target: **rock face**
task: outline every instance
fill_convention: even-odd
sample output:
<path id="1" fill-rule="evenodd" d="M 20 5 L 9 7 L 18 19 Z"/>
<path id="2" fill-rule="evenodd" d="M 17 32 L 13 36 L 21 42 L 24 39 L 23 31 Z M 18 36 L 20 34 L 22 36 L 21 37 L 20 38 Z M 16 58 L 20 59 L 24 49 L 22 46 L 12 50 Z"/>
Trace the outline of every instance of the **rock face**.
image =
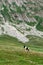
<path id="1" fill-rule="evenodd" d="M 18 38 L 18 40 L 22 41 L 24 43 L 28 41 L 30 41 L 22 34 L 14 27 L 10 25 L 8 25 L 10 24 L 6 22 L 4 25 L 1 26 L 4 28 L 4 32 L 3 33 L 14 37 Z"/>
<path id="2" fill-rule="evenodd" d="M 23 42 L 24 43 L 29 41 L 29 39 L 25 36 L 29 35 L 33 35 L 41 37 L 43 37 L 43 23 L 42 25 L 43 21 L 43 0 L 0 0 L 0 35 L 5 34 L 15 37 L 19 40 Z"/>

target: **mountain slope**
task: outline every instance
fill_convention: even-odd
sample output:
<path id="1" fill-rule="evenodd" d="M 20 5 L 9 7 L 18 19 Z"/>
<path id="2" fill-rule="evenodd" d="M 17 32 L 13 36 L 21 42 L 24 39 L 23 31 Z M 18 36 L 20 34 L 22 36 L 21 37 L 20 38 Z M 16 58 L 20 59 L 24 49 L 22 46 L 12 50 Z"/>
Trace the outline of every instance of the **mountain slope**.
<path id="1" fill-rule="evenodd" d="M 0 65 L 43 65 L 43 0 L 0 0 Z M 28 47 L 29 49 L 29 51 L 28 51 L 24 49 L 24 45 Z"/>
<path id="2" fill-rule="evenodd" d="M 30 40 L 26 37 L 27 35 L 34 35 L 34 36 L 38 36 L 43 38 L 43 0 L 13 0 L 13 1 L 12 0 L 0 0 L 0 36 L 1 34 L 6 34 L 6 35 L 9 35 L 18 38 L 19 40 L 23 42 L 28 42 Z M 5 27 L 7 27 L 5 28 Z M 7 29 L 6 29 L 7 28 Z M 16 32 L 15 32 L 16 31 Z"/>

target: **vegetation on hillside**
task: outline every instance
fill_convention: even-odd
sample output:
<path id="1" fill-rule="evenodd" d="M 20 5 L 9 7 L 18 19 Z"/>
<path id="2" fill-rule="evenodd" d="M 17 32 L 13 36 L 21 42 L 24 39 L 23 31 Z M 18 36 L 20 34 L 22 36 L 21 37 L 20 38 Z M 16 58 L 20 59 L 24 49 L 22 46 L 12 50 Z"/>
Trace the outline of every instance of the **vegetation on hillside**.
<path id="1" fill-rule="evenodd" d="M 0 65 L 43 65 L 43 53 L 36 52 L 31 50 L 32 51 L 26 52 L 23 47 L 24 45 L 24 44 L 20 42 L 15 38 L 7 36 L 3 35 L 5 36 L 0 36 Z M 32 37 L 28 37 L 32 40 L 33 37 L 31 38 Z M 35 46 L 35 43 L 34 45 L 32 41 L 31 41 L 34 46 Z M 39 42 L 42 41 L 41 39 Z M 38 49 L 37 47 L 35 50 Z M 36 38 L 35 36 L 34 39 Z M 32 48 L 31 46 L 30 49 Z M 40 38 L 39 37 L 39 39 L 40 39 Z M 30 45 L 31 45 L 31 44 L 30 43 Z"/>
<path id="2" fill-rule="evenodd" d="M 35 16 L 35 17 L 38 22 L 37 26 L 36 27 L 38 30 L 43 31 L 43 18 L 38 16 Z"/>

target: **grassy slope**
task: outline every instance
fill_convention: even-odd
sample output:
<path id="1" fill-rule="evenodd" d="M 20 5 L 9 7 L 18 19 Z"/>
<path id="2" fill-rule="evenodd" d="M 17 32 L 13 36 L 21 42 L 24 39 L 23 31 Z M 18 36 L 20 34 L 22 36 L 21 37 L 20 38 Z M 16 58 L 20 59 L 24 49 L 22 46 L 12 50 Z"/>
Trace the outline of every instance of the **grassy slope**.
<path id="1" fill-rule="evenodd" d="M 37 27 L 36 25 L 37 30 L 42 31 L 43 31 L 43 23 L 42 25 L 43 21 L 43 17 L 35 16 L 35 18 L 38 22 Z"/>
<path id="2" fill-rule="evenodd" d="M 34 36 L 31 35 L 27 36 L 29 39 L 30 40 L 29 43 L 25 44 L 29 46 L 31 46 L 29 47 L 33 50 L 39 51 L 43 51 L 43 38 L 41 38 L 37 36 Z"/>
<path id="3" fill-rule="evenodd" d="M 8 36 L 1 36 L 0 39 L 0 65 L 43 65 L 43 53 L 40 53 L 32 51 L 32 50 L 28 52 L 25 52 L 24 48 L 23 50 L 23 45 L 25 44 L 23 44 L 16 39 Z M 30 48 L 32 48 L 31 45 Z M 29 38 L 30 38 L 30 37 L 29 36 Z M 35 45 L 34 44 L 34 46 L 35 46 Z"/>

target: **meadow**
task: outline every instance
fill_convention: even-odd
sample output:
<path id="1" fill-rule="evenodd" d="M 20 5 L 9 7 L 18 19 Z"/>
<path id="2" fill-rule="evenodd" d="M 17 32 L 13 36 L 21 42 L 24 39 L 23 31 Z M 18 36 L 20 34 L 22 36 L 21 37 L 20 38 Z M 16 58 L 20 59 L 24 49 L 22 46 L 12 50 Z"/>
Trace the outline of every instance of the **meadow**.
<path id="1" fill-rule="evenodd" d="M 37 37 L 34 37 L 34 36 L 28 36 L 31 41 L 28 42 L 28 43 L 22 43 L 18 40 L 16 38 L 13 38 L 14 37 L 8 36 L 8 35 L 2 35 L 2 36 L 0 36 L 0 65 L 43 65 L 43 44 L 41 44 L 41 43 L 43 43 L 43 39 L 41 39 Z M 25 49 L 23 48 L 24 45 L 27 45 L 30 48 L 30 51 L 27 52 L 27 51 L 25 51 Z M 41 42 L 40 44 L 38 42 Z M 39 39 L 39 40 L 36 39 Z M 37 41 L 35 42 L 35 41 Z M 37 42 L 37 44 L 36 43 Z M 34 39 L 34 40 L 33 40 Z M 39 41 L 40 40 L 40 41 Z M 34 43 L 33 43 L 34 42 Z M 39 46 L 39 47 L 38 47 Z M 39 49 L 40 48 L 40 49 Z"/>

